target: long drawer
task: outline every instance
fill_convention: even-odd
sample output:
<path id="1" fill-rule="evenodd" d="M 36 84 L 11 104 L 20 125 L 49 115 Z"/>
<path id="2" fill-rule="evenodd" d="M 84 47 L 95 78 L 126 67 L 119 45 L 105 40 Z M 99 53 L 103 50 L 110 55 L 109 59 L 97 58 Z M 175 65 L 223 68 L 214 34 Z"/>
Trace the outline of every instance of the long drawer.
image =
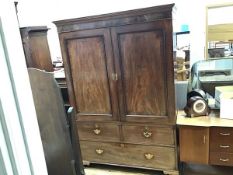
<path id="1" fill-rule="evenodd" d="M 101 123 L 79 122 L 77 123 L 78 127 L 77 126 L 78 130 L 79 138 L 81 140 L 102 141 L 116 142 L 120 141 L 120 136 L 119 125 L 112 123 Z"/>
<path id="2" fill-rule="evenodd" d="M 233 154 L 231 153 L 215 152 L 210 152 L 210 164 L 215 165 L 233 166 Z"/>
<path id="3" fill-rule="evenodd" d="M 154 145 L 174 145 L 174 131 L 172 128 L 168 127 L 163 127 L 155 125 L 122 125 L 122 127 L 124 142 L 129 143 L 141 144 Z"/>
<path id="4" fill-rule="evenodd" d="M 150 146 L 146 146 L 130 144 L 111 143 L 101 142 L 96 142 L 80 141 L 82 156 L 83 160 L 99 163 L 116 164 L 134 167 L 135 166 L 139 167 L 143 167 L 155 169 L 161 169 L 172 170 L 176 169 L 176 159 L 175 149 L 170 147 Z"/>

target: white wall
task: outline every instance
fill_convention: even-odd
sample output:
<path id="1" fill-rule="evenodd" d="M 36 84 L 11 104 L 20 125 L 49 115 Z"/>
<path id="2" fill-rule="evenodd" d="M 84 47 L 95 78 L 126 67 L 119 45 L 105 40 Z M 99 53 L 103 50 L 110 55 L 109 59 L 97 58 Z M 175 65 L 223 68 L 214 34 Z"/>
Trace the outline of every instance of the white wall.
<path id="1" fill-rule="evenodd" d="M 232 6 L 219 8 L 209 9 L 208 12 L 208 25 L 221 24 L 229 23 L 233 23 L 233 3 Z M 224 10 L 224 14 L 223 12 Z"/>
<path id="2" fill-rule="evenodd" d="M 57 35 L 56 28 L 52 21 L 64 19 L 74 18 L 93 15 L 102 14 L 133 9 L 154 6 L 162 4 L 176 3 L 177 9 L 176 21 L 174 25 L 174 30 L 179 32 L 181 23 L 188 23 L 188 15 L 183 16 L 183 18 L 178 18 L 183 14 L 188 14 L 188 9 L 184 7 L 183 2 L 187 2 L 184 0 L 148 0 L 144 1 L 140 0 L 133 0 L 129 1 L 123 0 L 100 0 L 96 1 L 90 0 L 81 1 L 73 0 L 19 0 L 18 7 L 18 14 L 20 27 L 28 26 L 32 26 L 45 25 L 52 29 L 48 33 L 48 40 L 51 52 L 51 56 L 54 61 L 58 57 L 62 57 L 59 48 L 59 43 Z"/>
<path id="3" fill-rule="evenodd" d="M 18 14 L 20 23 L 20 26 L 41 25 L 47 25 L 50 29 L 48 38 L 50 46 L 52 59 L 56 59 L 56 57 L 61 57 L 59 49 L 59 42 L 57 37 L 56 28 L 52 23 L 52 21 L 57 20 L 80 17 L 113 12 L 146 7 L 158 5 L 162 4 L 175 3 L 177 8 L 176 17 L 174 24 L 174 31 L 176 32 L 180 31 L 180 26 L 183 24 L 188 24 L 191 32 L 190 43 L 191 41 L 191 63 L 204 58 L 205 34 L 205 9 L 206 5 L 212 3 L 217 4 L 215 3 L 233 2 L 233 0 L 199 0 L 195 1 L 179 0 L 100 0 L 96 1 L 92 0 L 85 0 L 81 1 L 77 0 L 19 0 L 18 10 Z"/>

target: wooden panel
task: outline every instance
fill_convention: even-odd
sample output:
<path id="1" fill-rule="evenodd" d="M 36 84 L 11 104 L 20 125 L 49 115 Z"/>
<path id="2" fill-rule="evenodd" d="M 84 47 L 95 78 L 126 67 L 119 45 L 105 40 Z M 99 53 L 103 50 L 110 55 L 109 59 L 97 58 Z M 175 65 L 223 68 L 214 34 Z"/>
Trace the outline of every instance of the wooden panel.
<path id="1" fill-rule="evenodd" d="M 107 114 L 111 113 L 111 110 L 109 94 L 109 87 L 108 83 L 105 56 L 104 45 L 102 37 L 94 37 L 92 38 L 75 39 L 68 41 L 68 50 L 70 58 L 71 63 L 71 67 L 73 78 L 74 87 L 76 96 L 76 100 L 78 107 L 79 113 L 100 113 Z"/>
<path id="2" fill-rule="evenodd" d="M 153 31 L 149 32 L 145 32 L 131 33 L 121 34 L 119 37 L 121 53 L 122 63 L 122 76 L 124 87 L 124 93 L 126 102 L 126 106 L 127 114 L 158 115 L 166 115 L 165 92 L 163 62 L 163 54 L 162 50 L 163 44 L 163 36 L 161 31 Z"/>
<path id="3" fill-rule="evenodd" d="M 141 121 L 139 120 L 163 123 L 174 122 L 175 115 L 173 106 L 174 102 L 174 81 L 173 72 L 170 71 L 170 66 L 173 66 L 173 62 L 170 53 L 171 52 L 169 42 L 171 42 L 170 38 L 169 23 L 156 22 L 142 25 L 130 25 L 122 27 L 112 28 L 112 33 L 114 48 L 114 52 L 117 58 L 116 61 L 117 69 L 119 76 L 119 84 L 118 88 L 120 97 L 120 103 L 121 117 L 127 121 Z M 172 92 L 172 94 L 168 93 Z"/>
<path id="4" fill-rule="evenodd" d="M 50 55 L 50 53 L 47 40 L 47 35 L 46 35 L 42 33 L 38 37 L 38 34 L 35 35 L 31 34 L 30 37 L 30 43 L 29 41 L 31 54 L 31 59 L 33 59 L 34 66 L 33 64 L 32 68 L 33 67 L 48 71 L 53 71 L 52 62 Z"/>
<path id="5" fill-rule="evenodd" d="M 38 122 L 40 130 L 41 138 L 45 155 L 46 162 L 48 170 L 48 174 L 53 175 L 73 175 L 73 169 L 71 161 L 74 160 L 72 147 L 68 127 L 67 128 L 66 114 L 64 108 L 60 90 L 58 86 L 55 81 L 52 73 L 47 73 L 34 69 L 29 69 L 29 75 L 35 107 L 37 115 Z"/>
<path id="6" fill-rule="evenodd" d="M 179 130 L 180 150 L 180 161 L 195 163 L 208 164 L 209 156 L 209 128 L 202 127 L 180 126 Z"/>
<path id="7" fill-rule="evenodd" d="M 47 39 L 47 34 L 48 28 L 45 26 L 38 26 L 34 27 L 26 27 L 20 28 L 21 36 L 23 42 L 23 46 L 27 65 L 27 67 L 33 68 L 37 68 L 43 70 L 49 71 L 53 71 L 52 61 L 51 59 L 50 52 Z"/>
<path id="8" fill-rule="evenodd" d="M 168 127 L 163 127 L 155 125 L 133 125 L 127 124 L 129 125 L 123 125 L 122 127 L 124 142 L 129 143 L 141 144 L 156 145 L 167 145 L 174 146 L 174 133 L 172 128 Z"/>
<path id="9" fill-rule="evenodd" d="M 233 166 L 233 153 L 229 153 L 217 152 L 211 152 L 210 155 L 210 164 L 215 165 Z"/>
<path id="10" fill-rule="evenodd" d="M 101 141 L 105 141 L 114 142 L 120 141 L 119 127 L 117 124 L 105 123 L 92 123 L 78 122 L 78 131 L 80 140 L 84 140 Z"/>
<path id="11" fill-rule="evenodd" d="M 112 164 L 129 165 L 135 167 L 144 167 L 158 169 L 165 169 L 169 170 L 176 169 L 175 152 L 174 148 L 164 147 L 148 146 L 144 146 L 129 144 L 125 144 L 97 142 L 91 142 L 81 141 L 81 147 L 83 159 L 91 162 L 95 162 Z"/>
<path id="12" fill-rule="evenodd" d="M 94 120 L 98 121 L 109 120 L 116 120 L 118 115 L 118 103 L 116 93 L 116 82 L 111 78 L 114 73 L 114 65 L 111 44 L 110 34 L 109 30 L 105 29 L 97 29 L 95 30 L 83 31 L 67 33 L 63 34 L 60 39 L 63 40 L 62 50 L 66 74 L 69 96 L 70 103 L 76 108 L 78 120 L 83 121 L 87 121 Z"/>

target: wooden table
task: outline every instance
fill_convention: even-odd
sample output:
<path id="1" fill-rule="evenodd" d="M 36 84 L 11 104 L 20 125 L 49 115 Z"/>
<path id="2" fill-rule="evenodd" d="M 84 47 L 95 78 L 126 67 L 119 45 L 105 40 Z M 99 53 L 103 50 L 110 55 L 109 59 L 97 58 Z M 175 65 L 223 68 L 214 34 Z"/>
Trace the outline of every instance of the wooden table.
<path id="1" fill-rule="evenodd" d="M 179 111 L 177 117 L 177 123 L 179 130 L 180 162 L 185 162 L 202 164 L 211 165 L 216 165 L 233 166 L 233 120 L 219 118 L 219 113 L 212 113 L 207 116 L 203 116 L 192 118 L 186 118 L 184 112 Z"/>

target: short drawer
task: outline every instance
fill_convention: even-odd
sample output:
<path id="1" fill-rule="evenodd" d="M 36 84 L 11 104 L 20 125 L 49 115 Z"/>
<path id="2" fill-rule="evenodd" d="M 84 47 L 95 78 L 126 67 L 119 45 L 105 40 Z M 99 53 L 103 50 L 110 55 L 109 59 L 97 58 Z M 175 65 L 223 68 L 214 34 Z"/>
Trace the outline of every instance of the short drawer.
<path id="1" fill-rule="evenodd" d="M 210 140 L 214 141 L 213 142 L 217 140 L 218 141 L 223 141 L 225 143 L 232 143 L 233 137 L 233 128 L 223 127 L 211 127 L 210 132 Z"/>
<path id="2" fill-rule="evenodd" d="M 159 127 L 155 125 L 147 125 L 141 126 L 143 125 L 138 126 L 132 125 L 123 125 L 122 127 L 124 142 L 129 143 L 141 144 L 156 145 L 174 145 L 174 132 L 172 128 L 166 127 Z"/>
<path id="3" fill-rule="evenodd" d="M 101 163 L 116 164 L 135 167 L 142 167 L 158 169 L 163 169 L 172 170 L 176 169 L 176 158 L 175 149 L 167 147 L 149 146 L 145 146 L 129 144 L 112 143 L 94 142 L 84 141 L 80 141 L 82 156 L 83 160 L 97 163 Z"/>
<path id="4" fill-rule="evenodd" d="M 210 164 L 213 165 L 220 165 L 229 166 L 233 166 L 233 154 L 231 153 L 215 152 L 210 152 Z"/>
<path id="5" fill-rule="evenodd" d="M 77 124 L 79 139 L 82 140 L 102 141 L 110 141 L 115 142 L 120 141 L 119 126 L 119 125 L 111 123 L 94 123 L 78 122 Z"/>
<path id="6" fill-rule="evenodd" d="M 229 143 L 233 141 L 225 141 L 213 140 L 213 138 L 210 142 L 210 151 L 215 152 L 224 152 L 233 153 L 233 143 Z"/>

